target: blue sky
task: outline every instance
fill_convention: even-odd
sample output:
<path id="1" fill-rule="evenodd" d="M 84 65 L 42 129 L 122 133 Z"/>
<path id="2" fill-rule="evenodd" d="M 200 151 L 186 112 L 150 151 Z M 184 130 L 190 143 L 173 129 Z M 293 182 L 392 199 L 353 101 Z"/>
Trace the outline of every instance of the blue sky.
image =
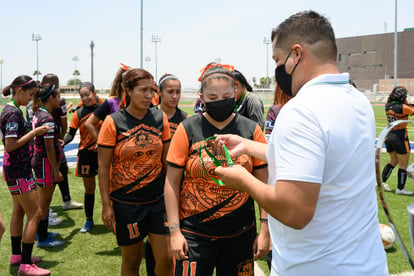
<path id="1" fill-rule="evenodd" d="M 162 41 L 157 45 L 158 67 L 158 78 L 165 73 L 175 73 L 181 80 L 184 87 L 198 88 L 198 80 L 199 71 L 204 65 L 218 58 L 224 63 L 231 63 L 249 79 L 266 76 L 267 61 L 269 75 L 273 74 L 275 65 L 271 58 L 271 44 L 268 48 L 268 59 L 263 39 L 270 36 L 271 29 L 292 14 L 303 10 L 312 9 L 329 17 L 338 38 L 387 32 L 394 32 L 395 24 L 394 14 L 395 0 L 350 0 L 346 1 L 332 0 L 298 0 L 294 1 L 248 0 L 144 0 L 144 57 L 150 57 L 151 61 L 143 64 L 155 77 L 155 44 L 150 42 L 152 35 L 158 35 Z M 42 34 L 43 41 L 39 41 L 39 68 L 42 73 L 57 73 L 63 85 L 71 78 L 75 67 L 72 57 L 78 56 L 79 60 L 75 65 L 81 74 L 80 78 L 84 81 L 90 80 L 90 41 L 94 39 L 94 78 L 97 88 L 110 87 L 120 62 L 135 67 L 140 67 L 140 10 L 141 0 L 74 0 L 70 1 L 56 0 L 0 0 L 0 59 L 4 59 L 3 68 L 3 86 L 9 84 L 17 75 L 26 74 L 31 75 L 36 68 L 36 43 L 32 41 L 32 33 Z M 413 14 L 414 8 L 414 0 L 398 0 L 398 31 L 414 26 Z"/>

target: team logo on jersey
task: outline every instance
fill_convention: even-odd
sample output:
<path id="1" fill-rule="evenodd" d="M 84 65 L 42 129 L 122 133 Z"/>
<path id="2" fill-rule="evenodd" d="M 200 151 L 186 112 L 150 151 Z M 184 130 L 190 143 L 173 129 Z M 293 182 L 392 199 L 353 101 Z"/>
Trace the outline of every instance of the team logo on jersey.
<path id="1" fill-rule="evenodd" d="M 8 122 L 5 127 L 6 131 L 11 132 L 17 132 L 19 127 L 18 128 L 18 123 L 16 122 Z"/>

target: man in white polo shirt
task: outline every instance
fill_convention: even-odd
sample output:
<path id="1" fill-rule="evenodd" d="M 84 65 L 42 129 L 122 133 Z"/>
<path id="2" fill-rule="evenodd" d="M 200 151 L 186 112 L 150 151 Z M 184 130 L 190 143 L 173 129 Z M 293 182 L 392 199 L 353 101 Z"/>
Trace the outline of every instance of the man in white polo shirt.
<path id="1" fill-rule="evenodd" d="M 333 30 L 328 20 L 314 11 L 295 13 L 272 31 L 273 57 L 277 64 L 276 79 L 283 92 L 294 97 L 279 112 L 268 146 L 234 136 L 222 135 L 216 139 L 218 145 L 225 144 L 233 156 L 245 153 L 268 161 L 269 185 L 261 182 L 239 166 L 219 167 L 215 171 L 227 186 L 249 193 L 268 213 L 273 245 L 272 275 L 377 275 L 388 275 L 386 259 L 380 236 L 376 202 L 374 156 L 375 130 L 374 115 L 370 104 L 366 97 L 349 84 L 349 77 L 347 73 L 340 74 L 336 65 L 337 48 Z"/>

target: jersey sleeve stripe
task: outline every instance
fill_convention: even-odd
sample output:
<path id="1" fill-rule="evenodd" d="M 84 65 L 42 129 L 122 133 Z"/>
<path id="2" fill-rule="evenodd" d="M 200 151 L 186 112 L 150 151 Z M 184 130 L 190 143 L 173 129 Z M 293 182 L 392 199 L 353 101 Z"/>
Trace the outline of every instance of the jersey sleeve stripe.
<path id="1" fill-rule="evenodd" d="M 185 167 L 185 165 L 181 166 L 168 161 L 166 161 L 166 164 L 170 166 L 175 168 L 184 169 Z"/>
<path id="2" fill-rule="evenodd" d="M 264 165 L 254 166 L 253 168 L 254 170 L 259 169 L 266 168 L 269 166 L 266 164 L 262 164 Z"/>
<path id="3" fill-rule="evenodd" d="M 115 148 L 115 146 L 111 146 L 107 145 L 98 144 L 99 147 L 106 148 L 112 148 L 110 149 Z"/>

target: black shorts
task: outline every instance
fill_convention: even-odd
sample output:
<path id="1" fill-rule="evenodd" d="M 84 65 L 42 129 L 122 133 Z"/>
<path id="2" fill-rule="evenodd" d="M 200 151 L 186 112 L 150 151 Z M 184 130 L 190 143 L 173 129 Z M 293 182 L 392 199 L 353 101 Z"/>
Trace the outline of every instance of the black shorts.
<path id="1" fill-rule="evenodd" d="M 84 177 L 96 176 L 98 173 L 98 160 L 97 153 L 98 152 L 85 149 L 78 152 L 78 159 L 76 171 L 75 175 L 77 176 Z"/>
<path id="2" fill-rule="evenodd" d="M 252 227 L 238 236 L 227 238 L 219 238 L 214 240 L 183 232 L 189 247 L 188 255 L 188 259 L 184 260 L 176 261 L 174 270 L 176 275 L 190 276 L 191 275 L 212 275 L 215 267 L 217 276 L 230 275 L 253 275 L 254 270 L 253 253 L 253 245 L 256 234 L 256 227 Z"/>
<path id="3" fill-rule="evenodd" d="M 121 203 L 113 200 L 113 207 L 116 225 L 115 230 L 117 241 L 119 246 L 126 246 L 138 243 L 144 239 L 149 233 L 165 235 L 169 234 L 168 226 L 164 202 L 164 198 L 160 198 L 162 199 L 153 204 L 137 205 Z"/>
<path id="4" fill-rule="evenodd" d="M 410 145 L 409 140 L 407 135 L 406 137 L 405 132 L 394 131 L 396 132 L 390 132 L 387 136 L 386 141 L 385 139 L 385 144 L 387 152 L 394 152 L 394 151 L 398 154 L 406 154 L 410 152 Z"/>

